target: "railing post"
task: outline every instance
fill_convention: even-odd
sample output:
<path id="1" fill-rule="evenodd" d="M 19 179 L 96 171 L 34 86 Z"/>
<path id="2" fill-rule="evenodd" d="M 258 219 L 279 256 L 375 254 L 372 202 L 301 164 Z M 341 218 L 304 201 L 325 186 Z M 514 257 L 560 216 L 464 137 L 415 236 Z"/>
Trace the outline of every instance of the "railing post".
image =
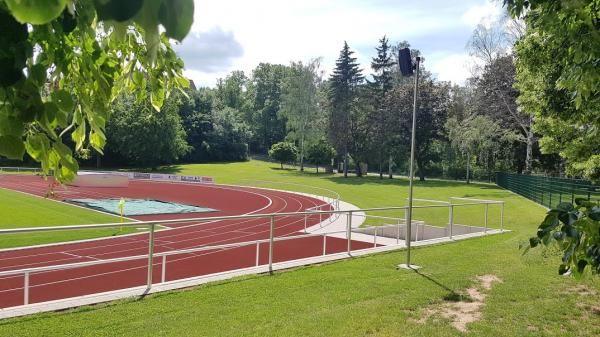
<path id="1" fill-rule="evenodd" d="M 319 224 L 322 229 L 322 213 L 319 213 Z M 322 210 L 321 206 L 319 206 L 318 209 L 319 212 L 323 211 Z"/>
<path id="2" fill-rule="evenodd" d="M 155 225 L 151 223 L 150 228 L 149 238 L 148 257 L 147 278 L 147 289 L 150 289 L 152 287 L 153 269 L 154 246 L 155 230 Z"/>
<path id="3" fill-rule="evenodd" d="M 501 232 L 503 232 L 504 218 L 504 202 L 501 203 L 500 218 L 501 216 L 500 222 Z"/>
<path id="4" fill-rule="evenodd" d="M 260 241 L 257 241 L 256 244 L 256 266 L 259 266 L 260 250 Z"/>
<path id="5" fill-rule="evenodd" d="M 485 219 L 484 226 L 485 224 L 484 233 L 487 233 L 488 225 L 488 209 L 489 204 L 487 202 L 485 205 Z"/>
<path id="6" fill-rule="evenodd" d="M 373 245 L 374 249 L 377 245 L 377 232 L 378 228 L 376 226 L 374 234 L 374 247 Z"/>
<path id="7" fill-rule="evenodd" d="M 348 255 L 351 255 L 351 235 L 352 215 L 352 211 L 350 211 L 348 212 L 347 223 L 347 251 Z"/>
<path id="8" fill-rule="evenodd" d="M 307 233 L 307 219 L 308 215 L 306 213 L 304 216 L 304 232 Z"/>
<path id="9" fill-rule="evenodd" d="M 453 210 L 453 206 L 451 203 L 449 206 L 449 238 L 452 239 L 453 235 L 454 213 Z"/>
<path id="10" fill-rule="evenodd" d="M 30 274 L 27 270 L 24 274 L 24 287 L 23 285 L 24 293 L 24 305 L 30 304 L 29 303 L 29 286 Z"/>
<path id="11" fill-rule="evenodd" d="M 400 233 L 400 218 L 398 218 L 397 227 L 397 233 L 396 237 L 397 241 L 397 245 L 399 245 Z"/>
<path id="12" fill-rule="evenodd" d="M 272 266 L 273 258 L 273 251 L 274 233 L 274 229 L 275 217 L 271 214 L 270 220 L 270 224 L 269 245 L 269 257 L 268 261 L 269 265 L 269 273 L 272 274 L 273 272 Z"/>
<path id="13" fill-rule="evenodd" d="M 327 235 L 325 232 L 323 235 L 323 254 L 321 255 L 326 255 L 326 241 Z"/>
<path id="14" fill-rule="evenodd" d="M 162 258 L 162 262 L 161 279 L 161 283 L 164 283 L 166 280 L 166 271 L 167 255 L 163 255 Z"/>

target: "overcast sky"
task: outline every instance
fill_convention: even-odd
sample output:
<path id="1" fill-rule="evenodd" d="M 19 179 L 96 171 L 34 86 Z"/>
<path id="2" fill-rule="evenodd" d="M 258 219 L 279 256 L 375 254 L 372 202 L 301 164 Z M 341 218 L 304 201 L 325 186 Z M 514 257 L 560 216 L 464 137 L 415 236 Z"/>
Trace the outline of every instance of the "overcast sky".
<path id="1" fill-rule="evenodd" d="M 468 76 L 467 64 L 469 58 L 465 46 L 473 30 L 478 23 L 493 20 L 502 14 L 500 1 L 482 0 L 462 0 L 458 1 L 436 0 L 409 1 L 403 0 L 308 0 L 296 1 L 274 0 L 230 0 L 208 1 L 196 0 L 194 22 L 191 33 L 175 49 L 185 62 L 186 67 L 185 74 L 199 86 L 214 86 L 217 78 L 225 77 L 232 70 L 242 70 L 248 74 L 261 62 L 287 64 L 291 61 L 307 61 L 313 58 L 322 57 L 322 68 L 328 74 L 331 70 L 345 40 L 353 50 L 366 74 L 370 74 L 370 62 L 375 53 L 374 49 L 383 35 L 387 35 L 392 43 L 407 40 L 413 48 L 421 49 L 425 58 L 425 67 L 441 80 L 462 83 Z"/>

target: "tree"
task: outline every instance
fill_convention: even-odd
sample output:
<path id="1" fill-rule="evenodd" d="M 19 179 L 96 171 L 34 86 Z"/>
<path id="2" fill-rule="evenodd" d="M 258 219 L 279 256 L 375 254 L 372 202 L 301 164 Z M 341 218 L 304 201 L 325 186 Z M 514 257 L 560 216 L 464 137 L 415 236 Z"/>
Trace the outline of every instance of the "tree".
<path id="1" fill-rule="evenodd" d="M 248 141 L 252 134 L 247 124 L 242 120 L 240 112 L 234 109 L 228 107 L 220 110 L 214 110 L 211 115 L 212 124 L 211 130 L 207 133 L 205 142 L 203 142 L 203 149 L 205 153 L 205 160 L 228 161 L 234 161 L 247 160 L 248 154 Z"/>
<path id="2" fill-rule="evenodd" d="M 536 130 L 542 134 L 540 144 L 543 151 L 559 153 L 567 162 L 567 172 L 572 175 L 581 175 L 596 181 L 600 180 L 600 121 L 598 113 L 600 105 L 599 85 L 600 71 L 598 64 L 600 57 L 600 36 L 598 32 L 598 12 L 600 5 L 599 0 L 588 0 L 567 2 L 542 0 L 529 1 L 521 0 L 504 0 L 505 4 L 513 17 L 522 17 L 526 25 L 525 35 L 516 44 L 517 66 L 517 86 L 520 91 L 519 103 L 534 114 Z M 558 269 L 560 274 L 569 272 L 578 277 L 588 269 L 597 275 L 600 270 L 600 204 L 577 198 L 576 205 L 562 203 L 551 209 L 538 228 L 537 236 L 530 239 L 530 247 L 554 244 L 563 252 L 562 262 Z"/>
<path id="3" fill-rule="evenodd" d="M 496 159 L 504 153 L 503 148 L 518 139 L 519 135 L 513 132 L 509 129 L 503 129 L 499 124 L 487 117 L 483 116 L 473 116 L 464 120 L 460 121 L 455 118 L 448 119 L 445 126 L 451 145 L 461 154 L 466 156 L 466 182 L 470 184 L 470 173 L 472 160 L 474 156 L 483 166 L 487 173 L 489 179 Z"/>
<path id="4" fill-rule="evenodd" d="M 476 80 L 477 86 L 476 92 L 477 98 L 477 109 L 480 114 L 489 116 L 500 123 L 504 128 L 516 130 L 523 136 L 518 139 L 525 144 L 526 148 L 525 153 L 524 173 L 531 173 L 533 160 L 533 149 L 535 138 L 533 127 L 533 119 L 531 114 L 517 104 L 517 98 L 520 94 L 515 88 L 515 67 L 512 55 L 507 55 L 496 58 L 489 64 L 485 66 L 482 76 Z"/>
<path id="5" fill-rule="evenodd" d="M 170 47 L 169 38 L 181 41 L 187 34 L 192 24 L 194 2 L 190 0 L 170 1 L 165 0 L 95 1 L 88 0 L 76 1 L 24 1 L 2 0 L 0 4 L 0 24 L 3 32 L 0 38 L 0 156 L 21 160 L 25 152 L 41 164 L 44 173 L 54 172 L 55 178 L 62 182 L 73 179 L 79 166 L 64 137 L 70 135 L 80 157 L 89 156 L 90 148 L 102 153 L 106 140 L 104 130 L 110 115 L 110 105 L 123 89 L 130 94 L 139 91 L 136 100 L 141 101 L 147 98 L 146 90 L 136 90 L 149 84 L 151 88 L 150 101 L 156 110 L 160 109 L 168 91 L 188 86 L 188 81 L 181 76 L 182 64 Z M 159 24 L 164 28 L 164 33 L 159 33 Z"/>
<path id="6" fill-rule="evenodd" d="M 280 143 L 273 144 L 271 148 L 268 152 L 269 156 L 276 161 L 280 162 L 282 170 L 284 162 L 291 162 L 296 160 L 298 153 L 296 146 L 292 143 L 288 142 L 278 142 Z"/>
<path id="7" fill-rule="evenodd" d="M 171 95 L 160 111 L 155 111 L 149 102 L 137 102 L 135 98 L 122 96 L 117 99 L 111 112 L 112 117 L 107 127 L 108 150 L 118 154 L 132 164 L 155 168 L 160 165 L 173 163 L 189 152 L 190 148 L 186 141 L 186 136 L 178 112 L 182 103 L 179 95 Z"/>
<path id="8" fill-rule="evenodd" d="M 255 151 L 263 152 L 270 148 L 271 145 L 284 139 L 286 134 L 286 123 L 285 119 L 280 118 L 279 111 L 281 103 L 282 84 L 286 77 L 289 76 L 290 70 L 287 66 L 277 64 L 261 63 L 253 71 L 251 81 L 248 89 L 252 107 L 252 114 L 250 117 L 249 123 L 252 128 L 254 139 L 251 145 Z"/>
<path id="9" fill-rule="evenodd" d="M 248 142 L 252 135 L 248 126 L 243 119 L 242 113 L 236 109 L 228 106 L 223 106 L 215 96 L 221 91 L 217 88 L 213 90 L 201 87 L 198 91 L 188 90 L 187 94 L 191 99 L 182 99 L 187 103 L 181 105 L 179 111 L 189 144 L 193 148 L 185 160 L 196 162 L 217 161 L 233 161 L 246 160 L 248 155 Z"/>
<path id="10" fill-rule="evenodd" d="M 417 126 L 415 142 L 415 162 L 417 163 L 419 179 L 424 180 L 428 168 L 432 160 L 436 159 L 436 154 L 432 147 L 436 140 L 444 140 L 443 130 L 447 117 L 448 110 L 450 105 L 449 84 L 444 82 L 436 82 L 431 79 L 424 76 L 419 88 L 419 96 L 417 110 Z M 407 83 L 394 88 L 388 95 L 388 106 L 398 112 L 398 122 L 401 128 L 399 132 L 406 147 L 410 141 L 412 115 L 413 93 L 413 85 Z"/>
<path id="11" fill-rule="evenodd" d="M 319 169 L 319 165 L 332 162 L 331 161 L 336 155 L 335 149 L 328 143 L 326 139 L 322 138 L 319 141 L 310 145 L 307 150 L 307 158 L 310 163 L 316 165 L 316 170 L 318 174 Z"/>
<path id="12" fill-rule="evenodd" d="M 597 91 L 600 86 L 600 68 L 597 63 L 600 58 L 600 36 L 598 32 L 598 11 L 600 4 L 597 0 L 588 0 L 566 3 L 562 2 L 538 0 L 537 1 L 505 0 L 505 4 L 513 17 L 522 18 L 526 23 L 525 35 L 515 44 L 517 88 L 520 92 L 519 104 L 534 115 L 534 128 L 542 137 L 539 142 L 543 153 L 558 153 L 564 160 L 568 175 L 581 176 L 600 182 L 600 120 L 597 115 L 600 108 L 600 96 Z"/>
<path id="13" fill-rule="evenodd" d="M 520 22 L 514 20 L 507 23 L 506 20 L 501 20 L 488 27 L 480 24 L 474 31 L 468 45 L 472 56 L 476 57 L 479 61 L 475 66 L 474 72 L 477 88 L 477 98 L 476 102 L 479 106 L 479 113 L 490 116 L 497 120 L 502 122 L 503 126 L 519 130 L 523 135 L 522 139 L 526 147 L 524 173 L 531 173 L 533 160 L 533 147 L 535 140 L 532 128 L 533 121 L 529 112 L 517 105 L 518 92 L 515 88 L 515 68 L 513 56 L 509 53 L 509 47 L 515 39 L 519 39 L 522 29 Z"/>
<path id="14" fill-rule="evenodd" d="M 353 136 L 351 133 L 351 112 L 353 108 L 354 100 L 358 93 L 358 89 L 363 80 L 362 74 L 355 57 L 352 56 L 354 52 L 350 50 L 348 44 L 344 41 L 344 45 L 336 62 L 335 68 L 329 82 L 329 104 L 330 108 L 329 127 L 329 137 L 336 148 L 337 152 L 343 154 L 344 168 L 344 177 L 347 177 L 348 171 L 348 159 L 350 140 Z"/>
<path id="15" fill-rule="evenodd" d="M 305 142 L 310 131 L 315 131 L 317 128 L 310 127 L 314 122 L 321 109 L 318 103 L 318 86 L 321 82 L 321 78 L 319 73 L 320 59 L 314 59 L 305 65 L 300 62 L 291 64 L 291 75 L 284 80 L 283 84 L 281 102 L 281 108 L 279 112 L 280 118 L 286 120 L 286 124 L 288 132 L 288 137 L 300 143 L 300 170 L 304 171 Z"/>
<path id="16" fill-rule="evenodd" d="M 374 138 L 375 140 L 375 146 L 377 150 L 379 171 L 380 179 L 383 178 L 383 169 L 384 153 L 389 157 L 388 162 L 391 170 L 392 156 L 390 147 L 391 133 L 395 123 L 394 114 L 389 114 L 390 110 L 384 106 L 385 100 L 385 96 L 393 87 L 393 83 L 392 70 L 394 63 L 392 59 L 391 50 L 388 39 L 385 35 L 380 41 L 380 45 L 376 48 L 377 56 L 372 59 L 371 67 L 374 72 L 373 76 L 373 82 L 369 82 L 369 86 L 375 108 L 375 116 L 372 116 Z"/>

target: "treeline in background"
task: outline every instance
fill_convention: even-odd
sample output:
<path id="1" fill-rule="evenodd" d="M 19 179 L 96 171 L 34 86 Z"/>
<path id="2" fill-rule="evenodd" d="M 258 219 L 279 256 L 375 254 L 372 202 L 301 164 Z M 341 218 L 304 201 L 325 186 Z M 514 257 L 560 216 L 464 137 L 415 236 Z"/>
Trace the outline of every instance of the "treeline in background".
<path id="1" fill-rule="evenodd" d="M 218 80 L 215 88 L 192 88 L 168 93 L 161 111 L 157 112 L 148 100 L 138 104 L 133 97 L 121 96 L 114 102 L 110 120 L 106 128 L 107 142 L 104 154 L 90 153 L 81 159 L 86 166 L 155 168 L 166 164 L 248 160 L 249 155 L 268 156 L 277 161 L 296 163 L 302 170 L 307 163 L 348 174 L 376 173 L 383 177 L 406 173 L 408 165 L 414 78 L 402 78 L 397 65 L 398 49 L 411 46 L 406 42 L 391 42 L 385 36 L 374 43 L 373 55 L 370 69 L 361 69 L 349 45 L 344 43 L 333 71 L 325 78 L 318 59 L 286 65 L 261 63 L 249 74 L 236 70 Z M 419 104 L 417 110 L 416 161 L 418 177 L 491 180 L 496 171 L 560 174 L 563 168 L 557 155 L 541 155 L 532 123 L 532 116 L 517 104 L 518 92 L 515 88 L 515 59 L 510 47 L 519 37 L 519 22 L 500 22 L 490 27 L 478 26 L 467 46 L 476 61 L 472 65 L 471 76 L 463 86 L 437 80 L 427 69 L 426 54 L 419 87 Z M 139 95 L 150 95 L 150 91 L 140 87 Z M 413 58 L 420 54 L 419 50 L 412 49 Z"/>

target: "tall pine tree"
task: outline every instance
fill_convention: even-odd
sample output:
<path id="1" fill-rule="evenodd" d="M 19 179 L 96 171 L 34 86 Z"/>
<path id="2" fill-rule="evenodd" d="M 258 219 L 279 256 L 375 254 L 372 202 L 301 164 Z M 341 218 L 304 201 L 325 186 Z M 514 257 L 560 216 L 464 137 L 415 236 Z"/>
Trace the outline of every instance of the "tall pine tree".
<path id="1" fill-rule="evenodd" d="M 374 72 L 372 75 L 373 81 L 369 83 L 372 101 L 377 115 L 370 119 L 373 123 L 372 127 L 375 149 L 379 166 L 379 172 L 380 178 L 383 178 L 383 164 L 385 156 L 389 157 L 388 163 L 390 176 L 391 176 L 392 154 L 389 142 L 391 129 L 394 125 L 394 121 L 389 114 L 390 110 L 385 108 L 384 101 L 384 97 L 394 86 L 392 72 L 394 63 L 392 59 L 391 47 L 386 36 L 383 36 L 379 41 L 380 45 L 376 48 L 377 56 L 372 59 L 371 67 Z"/>
<path id="2" fill-rule="evenodd" d="M 351 132 L 352 112 L 354 98 L 358 95 L 358 89 L 364 78 L 355 57 L 352 56 L 354 53 L 345 41 L 339 57 L 336 62 L 336 66 L 330 79 L 330 87 L 329 98 L 331 111 L 329 120 L 330 126 L 329 131 L 331 140 L 335 147 L 338 153 L 343 154 L 344 158 L 344 177 L 347 177 L 348 171 L 348 160 L 349 144 L 352 136 Z"/>

